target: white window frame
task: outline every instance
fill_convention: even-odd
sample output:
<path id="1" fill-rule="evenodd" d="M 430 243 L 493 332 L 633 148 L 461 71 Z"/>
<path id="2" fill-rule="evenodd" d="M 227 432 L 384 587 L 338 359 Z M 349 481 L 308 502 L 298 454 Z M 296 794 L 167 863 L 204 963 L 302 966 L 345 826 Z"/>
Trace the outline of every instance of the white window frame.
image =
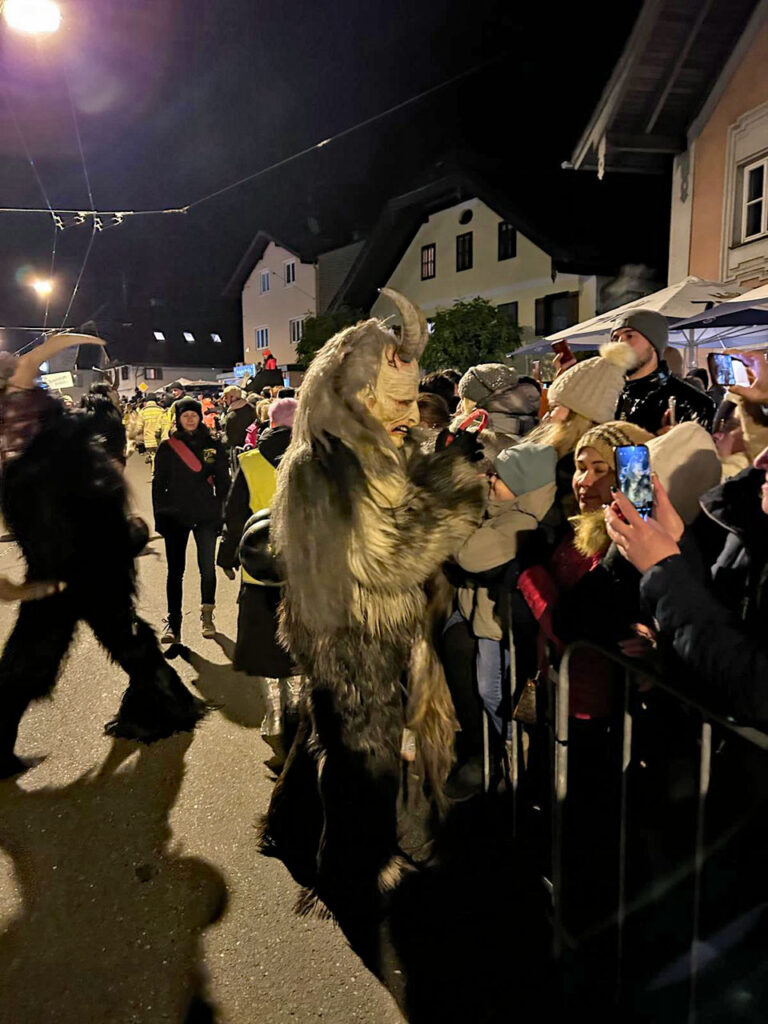
<path id="1" fill-rule="evenodd" d="M 270 271 L 267 269 L 261 271 L 259 280 L 260 286 L 260 294 L 267 294 L 270 290 Z"/>
<path id="2" fill-rule="evenodd" d="M 254 328 L 254 334 L 257 352 L 269 348 L 269 329 L 267 325 L 262 325 Z M 263 335 L 263 345 L 262 343 L 262 333 Z"/>
<path id="3" fill-rule="evenodd" d="M 307 316 L 303 316 L 295 318 L 289 318 L 289 336 L 291 344 L 296 345 L 303 338 L 303 326 Z"/>
<path id="4" fill-rule="evenodd" d="M 746 243 L 760 238 L 768 234 L 768 155 L 743 167 L 742 172 L 742 201 L 741 224 L 741 242 Z M 763 167 L 763 191 L 761 196 L 751 201 L 748 200 L 748 183 L 750 172 L 760 167 Z M 762 202 L 762 213 L 759 232 L 751 235 L 746 235 L 747 225 L 747 215 L 749 206 L 753 205 L 758 202 Z"/>
<path id="5" fill-rule="evenodd" d="M 289 287 L 295 285 L 296 279 L 296 259 L 285 260 L 283 265 L 284 269 L 283 279 L 284 281 L 284 286 Z M 291 280 L 289 280 L 289 273 L 290 271 Z"/>

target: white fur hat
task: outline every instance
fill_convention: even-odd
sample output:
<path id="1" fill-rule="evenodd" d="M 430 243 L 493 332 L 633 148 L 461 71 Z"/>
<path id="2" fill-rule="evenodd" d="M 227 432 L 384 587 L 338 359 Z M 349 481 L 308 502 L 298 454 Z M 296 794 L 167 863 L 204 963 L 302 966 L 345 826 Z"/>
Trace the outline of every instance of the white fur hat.
<path id="1" fill-rule="evenodd" d="M 549 405 L 563 406 L 597 424 L 614 420 L 619 396 L 624 385 L 624 374 L 636 361 L 635 353 L 629 346 L 619 342 L 603 344 L 599 356 L 577 363 L 555 379 L 548 391 Z"/>

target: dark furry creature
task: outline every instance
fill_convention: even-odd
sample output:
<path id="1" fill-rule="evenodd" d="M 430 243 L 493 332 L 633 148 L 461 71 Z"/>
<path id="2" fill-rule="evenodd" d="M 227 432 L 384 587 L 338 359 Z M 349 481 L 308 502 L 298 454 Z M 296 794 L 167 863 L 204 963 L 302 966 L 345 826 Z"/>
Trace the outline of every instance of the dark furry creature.
<path id="1" fill-rule="evenodd" d="M 417 310 L 398 295 L 405 326 L 401 343 L 377 320 L 359 324 L 332 338 L 315 358 L 304 380 L 291 443 L 281 465 L 272 516 L 273 538 L 285 569 L 285 593 L 281 615 L 282 639 L 306 674 L 303 721 L 261 831 L 263 851 L 281 857 L 297 879 L 340 916 L 374 914 L 384 893 L 395 886 L 406 863 L 398 848 L 397 803 L 401 780 L 403 727 L 411 729 L 432 792 L 437 795 L 451 762 L 456 724 L 449 692 L 432 644 L 426 585 L 478 524 L 483 505 L 483 486 L 459 445 L 428 457 L 407 436 L 418 420 L 418 368 L 414 360 L 425 344 L 426 328 Z"/>
<path id="2" fill-rule="evenodd" d="M 26 558 L 28 580 L 54 580 L 66 586 L 53 596 L 23 603 L 0 660 L 0 778 L 14 774 L 26 767 L 13 752 L 19 723 L 29 703 L 51 691 L 79 620 L 87 622 L 112 659 L 124 669 L 130 680 L 116 718 L 107 725 L 108 734 L 150 742 L 193 727 L 205 711 L 205 705 L 192 695 L 163 657 L 151 627 L 135 614 L 135 576 L 136 534 L 127 515 L 126 494 L 122 473 L 94 432 L 93 419 L 87 412 L 70 414 L 57 401 L 35 388 L 10 388 L 0 399 L 0 437 L 3 455 L 2 516 Z"/>

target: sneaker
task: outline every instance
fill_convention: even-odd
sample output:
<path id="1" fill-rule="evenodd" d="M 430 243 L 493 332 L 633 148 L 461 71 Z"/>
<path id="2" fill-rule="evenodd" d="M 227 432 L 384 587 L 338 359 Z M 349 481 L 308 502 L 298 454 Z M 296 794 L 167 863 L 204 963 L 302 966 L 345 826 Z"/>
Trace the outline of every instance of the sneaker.
<path id="1" fill-rule="evenodd" d="M 160 642 L 163 644 L 171 644 L 180 643 L 180 630 L 172 625 L 169 618 L 163 619 L 163 631 L 160 638 Z"/>
<path id="2" fill-rule="evenodd" d="M 212 604 L 203 604 L 201 607 L 201 614 L 202 634 L 203 638 L 210 639 L 215 639 L 216 635 L 216 628 L 214 622 L 214 610 L 215 606 Z"/>

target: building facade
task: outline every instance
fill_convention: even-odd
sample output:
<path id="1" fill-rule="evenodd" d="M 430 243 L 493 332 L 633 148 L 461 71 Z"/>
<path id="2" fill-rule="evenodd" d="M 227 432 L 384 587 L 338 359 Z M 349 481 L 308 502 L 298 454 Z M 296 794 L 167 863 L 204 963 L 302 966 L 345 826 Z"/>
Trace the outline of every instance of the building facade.
<path id="1" fill-rule="evenodd" d="M 669 269 L 670 281 L 692 274 L 710 280 L 722 280 L 746 290 L 768 282 L 768 4 L 760 3 L 698 115 L 687 130 L 687 148 L 674 159 Z"/>
<path id="2" fill-rule="evenodd" d="M 431 214 L 416 232 L 386 283 L 387 287 L 400 291 L 418 304 L 428 318 L 439 309 L 449 308 L 455 301 L 480 296 L 504 310 L 521 329 L 525 341 L 557 331 L 597 313 L 597 278 L 556 272 L 550 255 L 534 243 L 480 199 L 475 197 Z M 372 315 L 392 316 L 392 306 L 386 299 L 378 298 L 372 308 Z"/>
<path id="3" fill-rule="evenodd" d="M 270 240 L 266 245 L 246 280 L 242 290 L 243 363 L 258 363 L 263 359 L 264 351 L 268 348 L 275 357 L 279 366 L 286 367 L 296 363 L 296 344 L 302 336 L 304 319 L 316 313 L 317 282 L 315 264 L 304 262 L 294 253 Z"/>

